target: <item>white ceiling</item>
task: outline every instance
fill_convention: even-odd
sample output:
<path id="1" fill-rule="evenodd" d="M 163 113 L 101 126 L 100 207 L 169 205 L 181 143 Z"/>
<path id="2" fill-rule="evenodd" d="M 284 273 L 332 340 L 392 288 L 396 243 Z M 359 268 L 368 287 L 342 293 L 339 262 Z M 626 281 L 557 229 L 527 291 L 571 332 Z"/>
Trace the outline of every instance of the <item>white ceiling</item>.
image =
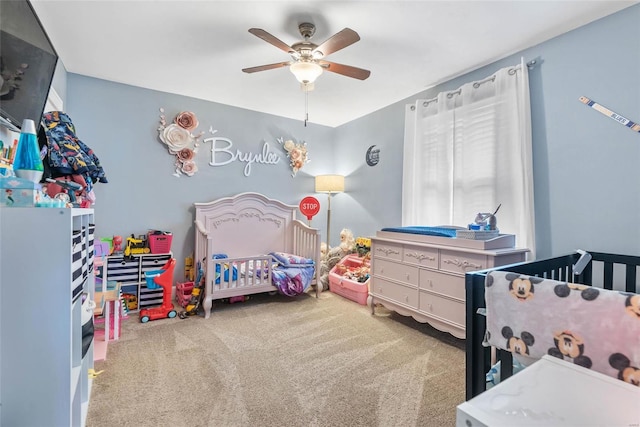
<path id="1" fill-rule="evenodd" d="M 262 28 L 287 44 L 302 40 L 297 28 L 300 22 L 312 22 L 318 27 L 312 41 L 319 44 L 345 27 L 355 30 L 361 37 L 360 41 L 328 56 L 327 60 L 371 70 L 371 77 L 362 81 L 327 72 L 319 77 L 308 99 L 310 123 L 337 126 L 423 91 L 429 87 L 539 43 L 634 4 L 639 1 L 287 1 L 205 1 L 183 0 L 166 1 L 30 0 L 68 72 L 211 101 L 296 119 L 304 120 L 304 95 L 293 75 L 285 68 L 250 74 L 241 72 L 243 68 L 290 60 L 289 55 L 248 32 L 251 27 Z"/>

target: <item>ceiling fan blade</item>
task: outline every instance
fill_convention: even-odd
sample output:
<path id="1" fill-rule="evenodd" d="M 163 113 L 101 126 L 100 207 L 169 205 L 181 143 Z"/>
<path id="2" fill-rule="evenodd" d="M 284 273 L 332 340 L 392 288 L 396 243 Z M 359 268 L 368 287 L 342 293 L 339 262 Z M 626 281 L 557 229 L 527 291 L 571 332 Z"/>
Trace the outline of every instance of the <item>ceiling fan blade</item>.
<path id="1" fill-rule="evenodd" d="M 346 28 L 331 37 L 314 49 L 314 52 L 321 52 L 324 57 L 330 54 L 346 47 L 360 40 L 359 35 L 353 30 L 349 28 Z"/>
<path id="2" fill-rule="evenodd" d="M 285 62 L 283 62 L 253 67 L 247 68 L 242 69 L 243 72 L 248 73 L 252 73 L 262 71 L 264 71 L 288 66 L 292 63 L 289 61 Z"/>
<path id="3" fill-rule="evenodd" d="M 351 66 L 350 66 L 322 60 L 318 62 L 325 70 L 339 74 L 349 77 L 355 78 L 361 80 L 365 80 L 370 76 L 371 72 L 368 70 Z"/>
<path id="4" fill-rule="evenodd" d="M 247 30 L 252 34 L 271 44 L 280 49 L 288 53 L 294 52 L 294 49 L 277 38 L 264 30 L 259 28 L 252 28 Z"/>

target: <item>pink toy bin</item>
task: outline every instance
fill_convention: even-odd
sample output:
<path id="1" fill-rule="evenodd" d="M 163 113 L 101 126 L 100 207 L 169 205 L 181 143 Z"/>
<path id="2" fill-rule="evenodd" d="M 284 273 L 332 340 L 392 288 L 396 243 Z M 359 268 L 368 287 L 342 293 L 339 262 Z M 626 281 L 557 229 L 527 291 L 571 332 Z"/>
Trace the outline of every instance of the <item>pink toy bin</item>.
<path id="1" fill-rule="evenodd" d="M 172 234 L 169 232 L 164 232 L 161 234 L 154 234 L 150 232 L 148 235 L 148 240 L 150 252 L 153 254 L 158 254 L 169 253 L 171 250 L 172 238 Z"/>
<path id="2" fill-rule="evenodd" d="M 329 274 L 329 287 L 330 291 L 358 303 L 362 305 L 366 305 L 368 297 L 370 277 L 364 282 L 360 282 L 347 278 L 338 272 L 342 270 L 347 271 L 363 267 L 368 265 L 364 263 L 364 259 L 360 258 L 356 255 L 347 255 L 332 268 Z"/>
<path id="3" fill-rule="evenodd" d="M 183 307 L 183 308 L 187 306 L 191 298 L 191 294 L 194 286 L 194 282 L 190 281 L 191 282 L 178 282 L 176 285 L 176 301 L 179 305 Z"/>

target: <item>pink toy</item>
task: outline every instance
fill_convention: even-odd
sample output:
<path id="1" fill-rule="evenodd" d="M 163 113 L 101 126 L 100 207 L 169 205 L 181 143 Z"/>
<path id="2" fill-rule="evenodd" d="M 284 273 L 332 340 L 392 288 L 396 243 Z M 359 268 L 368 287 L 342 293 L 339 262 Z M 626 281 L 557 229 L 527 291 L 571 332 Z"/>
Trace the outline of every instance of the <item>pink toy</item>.
<path id="1" fill-rule="evenodd" d="M 118 254 L 122 253 L 122 248 L 123 240 L 122 236 L 113 236 L 113 241 L 112 239 L 113 245 L 113 252 L 114 254 Z"/>

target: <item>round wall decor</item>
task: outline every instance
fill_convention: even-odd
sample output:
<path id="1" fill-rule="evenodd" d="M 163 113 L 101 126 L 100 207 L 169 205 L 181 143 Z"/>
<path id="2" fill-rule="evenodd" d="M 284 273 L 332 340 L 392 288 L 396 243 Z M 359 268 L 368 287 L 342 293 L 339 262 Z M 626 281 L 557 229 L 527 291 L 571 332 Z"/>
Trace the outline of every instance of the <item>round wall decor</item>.
<path id="1" fill-rule="evenodd" d="M 366 153 L 366 163 L 370 166 L 374 166 L 378 164 L 379 163 L 380 149 L 375 149 L 376 145 L 371 145 L 368 149 Z"/>

